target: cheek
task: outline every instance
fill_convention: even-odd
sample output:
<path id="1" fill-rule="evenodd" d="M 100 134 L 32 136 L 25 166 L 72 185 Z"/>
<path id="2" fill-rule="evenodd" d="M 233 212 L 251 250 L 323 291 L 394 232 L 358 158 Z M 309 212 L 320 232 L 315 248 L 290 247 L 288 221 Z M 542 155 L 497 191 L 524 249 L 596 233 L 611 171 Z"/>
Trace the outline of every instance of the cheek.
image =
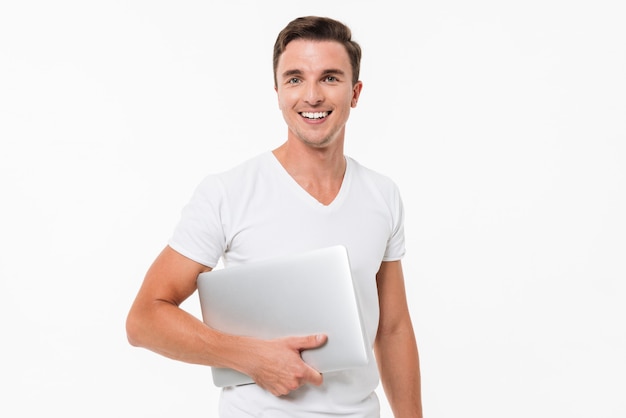
<path id="1" fill-rule="evenodd" d="M 279 109 L 283 110 L 283 111 L 288 109 L 292 106 L 289 104 L 293 102 L 292 101 L 289 96 L 289 95 L 282 93 L 278 95 L 277 100 L 278 98 L 278 103 Z"/>

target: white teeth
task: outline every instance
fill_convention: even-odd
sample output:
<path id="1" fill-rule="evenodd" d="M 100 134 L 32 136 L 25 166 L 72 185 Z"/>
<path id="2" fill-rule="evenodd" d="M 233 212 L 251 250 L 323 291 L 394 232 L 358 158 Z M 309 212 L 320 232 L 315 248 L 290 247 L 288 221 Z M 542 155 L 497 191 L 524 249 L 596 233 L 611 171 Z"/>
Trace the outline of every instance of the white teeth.
<path id="1" fill-rule="evenodd" d="M 326 117 L 329 113 L 330 112 L 302 112 L 301 115 L 306 118 L 313 119 L 317 119 Z"/>

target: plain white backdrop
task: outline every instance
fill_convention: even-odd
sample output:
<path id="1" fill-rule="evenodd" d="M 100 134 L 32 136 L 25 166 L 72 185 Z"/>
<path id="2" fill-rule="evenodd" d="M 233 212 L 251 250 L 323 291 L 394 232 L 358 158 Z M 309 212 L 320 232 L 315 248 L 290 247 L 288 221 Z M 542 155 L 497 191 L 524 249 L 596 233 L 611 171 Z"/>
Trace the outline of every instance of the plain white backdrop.
<path id="1" fill-rule="evenodd" d="M 0 235 L 0 415 L 8 417 L 215 417 L 219 391 L 212 386 L 209 368 L 179 363 L 127 344 L 124 326 L 125 316 L 148 266 L 165 244 L 190 193 L 205 174 L 222 170 L 283 142 L 286 132 L 273 92 L 271 58 L 274 37 L 290 19 L 307 14 L 327 15 L 348 23 L 363 48 L 363 93 L 348 125 L 346 154 L 395 179 L 402 189 L 406 207 L 407 256 L 404 262 L 410 307 L 421 352 L 424 408 L 427 418 L 625 417 L 626 409 L 626 14 L 621 0 L 500 2 L 494 1 L 342 1 L 304 4 L 292 1 L 4 1 L 0 6 Z M 198 313 L 194 296 L 184 306 Z M 381 393 L 384 417 L 392 417 Z"/>

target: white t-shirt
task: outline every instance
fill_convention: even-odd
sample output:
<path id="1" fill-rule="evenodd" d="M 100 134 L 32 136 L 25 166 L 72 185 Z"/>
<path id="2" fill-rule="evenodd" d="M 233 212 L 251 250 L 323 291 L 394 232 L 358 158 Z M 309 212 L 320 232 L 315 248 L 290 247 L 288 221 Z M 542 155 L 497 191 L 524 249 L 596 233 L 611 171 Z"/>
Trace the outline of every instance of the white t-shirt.
<path id="1" fill-rule="evenodd" d="M 215 267 L 222 256 L 225 268 L 256 260 L 339 244 L 347 247 L 357 293 L 363 312 L 366 333 L 372 346 L 377 332 L 379 313 L 376 278 L 381 262 L 400 260 L 405 254 L 403 205 L 398 188 L 390 179 L 367 168 L 346 156 L 347 166 L 341 189 L 333 202 L 328 205 L 321 204 L 296 183 L 269 150 L 223 173 L 207 176 L 197 188 L 192 198 L 182 211 L 181 219 L 169 241 L 171 248 L 187 257 L 206 266 Z M 318 417 L 327 416 L 364 417 L 379 417 L 379 403 L 374 391 L 380 381 L 373 354 L 369 365 L 358 369 L 324 374 L 324 383 L 319 387 L 306 385 L 284 397 L 276 397 L 255 385 L 223 388 L 220 404 L 220 417 Z"/>

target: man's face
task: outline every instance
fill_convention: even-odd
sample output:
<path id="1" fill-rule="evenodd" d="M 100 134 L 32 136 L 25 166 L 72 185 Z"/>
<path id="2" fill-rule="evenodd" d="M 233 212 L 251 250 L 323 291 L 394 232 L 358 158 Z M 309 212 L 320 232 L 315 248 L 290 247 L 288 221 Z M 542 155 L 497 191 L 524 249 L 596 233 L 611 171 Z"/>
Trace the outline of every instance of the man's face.
<path id="1" fill-rule="evenodd" d="M 280 58 L 277 67 L 277 90 L 279 106 L 289 129 L 289 137 L 297 139 L 312 147 L 323 147 L 337 140 L 343 141 L 346 125 L 351 108 L 355 107 L 362 87 L 361 81 L 352 86 L 352 71 L 348 55 L 344 47 L 340 43 L 328 41 L 296 40 L 289 43 Z"/>

